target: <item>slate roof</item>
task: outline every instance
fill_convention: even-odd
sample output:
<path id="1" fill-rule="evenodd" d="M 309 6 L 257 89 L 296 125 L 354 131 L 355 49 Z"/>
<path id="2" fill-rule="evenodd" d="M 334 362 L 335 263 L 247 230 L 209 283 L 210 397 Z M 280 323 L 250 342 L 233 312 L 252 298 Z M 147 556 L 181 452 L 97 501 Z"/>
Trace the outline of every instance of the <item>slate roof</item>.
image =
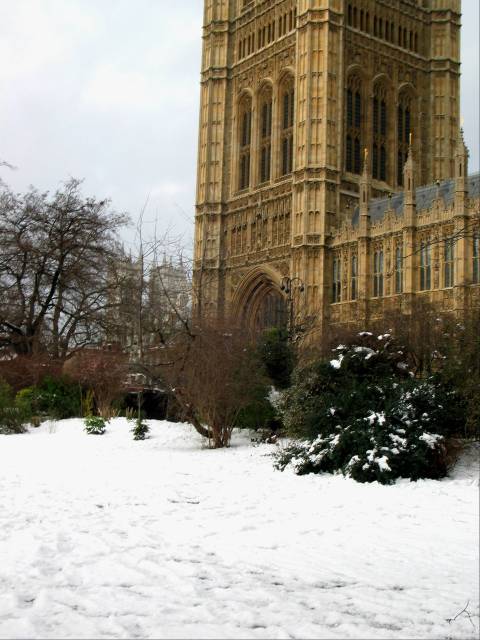
<path id="1" fill-rule="evenodd" d="M 454 200 L 455 184 L 455 179 L 449 179 L 442 182 L 437 186 L 436 184 L 420 187 L 416 189 L 416 207 L 418 211 L 430 208 L 439 195 L 444 201 L 446 207 L 450 206 Z M 389 197 L 372 200 L 369 205 L 369 212 L 371 220 L 373 224 L 381 220 L 384 216 L 387 210 L 394 209 L 396 216 L 403 216 L 404 198 L 404 193 L 400 192 Z M 476 173 L 469 176 L 468 181 L 469 198 L 476 198 L 480 196 L 480 173 Z M 354 211 L 352 219 L 353 226 L 357 226 L 359 221 L 359 207 L 357 206 Z"/>

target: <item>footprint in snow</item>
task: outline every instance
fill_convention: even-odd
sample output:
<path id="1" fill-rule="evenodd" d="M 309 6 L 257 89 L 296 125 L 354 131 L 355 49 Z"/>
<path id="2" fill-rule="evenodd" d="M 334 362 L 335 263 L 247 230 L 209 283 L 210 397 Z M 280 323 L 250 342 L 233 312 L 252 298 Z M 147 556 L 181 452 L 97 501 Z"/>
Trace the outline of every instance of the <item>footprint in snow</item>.
<path id="1" fill-rule="evenodd" d="M 168 502 L 175 504 L 187 504 L 196 505 L 200 504 L 200 500 L 191 499 L 185 498 L 187 499 L 181 499 L 168 498 Z"/>
<path id="2" fill-rule="evenodd" d="M 18 606 L 21 608 L 28 608 L 32 607 L 35 602 L 36 598 L 34 596 L 26 595 L 19 595 L 18 597 L 17 595 Z"/>

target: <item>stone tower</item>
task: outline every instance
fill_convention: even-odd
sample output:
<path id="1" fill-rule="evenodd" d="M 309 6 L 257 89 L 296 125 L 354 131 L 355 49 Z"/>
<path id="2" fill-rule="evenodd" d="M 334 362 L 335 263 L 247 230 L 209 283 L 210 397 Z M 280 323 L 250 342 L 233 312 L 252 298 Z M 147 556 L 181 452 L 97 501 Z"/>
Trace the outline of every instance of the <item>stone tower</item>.
<path id="1" fill-rule="evenodd" d="M 413 184 L 422 185 L 454 176 L 459 122 L 460 28 L 460 0 L 205 0 L 203 43 L 195 246 L 196 307 L 199 314 L 215 317 L 233 314 L 255 328 L 279 323 L 294 307 L 296 316 L 314 317 L 320 333 L 330 314 L 333 259 L 330 243 L 334 232 L 351 220 L 355 207 L 361 205 L 360 190 L 374 199 L 404 190 L 404 167 L 410 152 L 415 158 Z M 367 206 L 363 203 L 362 227 L 367 235 L 369 224 Z"/>

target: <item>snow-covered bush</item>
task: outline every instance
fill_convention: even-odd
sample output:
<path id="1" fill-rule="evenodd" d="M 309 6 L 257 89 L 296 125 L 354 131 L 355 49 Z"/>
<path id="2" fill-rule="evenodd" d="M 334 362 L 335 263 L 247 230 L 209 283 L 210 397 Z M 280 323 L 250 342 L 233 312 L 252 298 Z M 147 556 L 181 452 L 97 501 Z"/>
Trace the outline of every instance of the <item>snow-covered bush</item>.
<path id="1" fill-rule="evenodd" d="M 106 425 L 105 421 L 102 417 L 90 415 L 85 418 L 84 421 L 85 427 L 85 431 L 89 434 L 97 435 L 101 435 L 105 433 Z"/>
<path id="2" fill-rule="evenodd" d="M 388 483 L 399 477 L 415 479 L 424 477 L 435 478 L 443 477 L 447 473 L 446 438 L 458 428 L 458 421 L 462 419 L 462 408 L 455 393 L 451 391 L 437 379 L 419 380 L 413 378 L 402 359 L 403 354 L 390 335 L 375 336 L 363 332 L 351 346 L 340 345 L 335 351 L 335 355 L 329 362 L 315 362 L 295 372 L 292 388 L 283 395 L 283 421 L 288 434 L 297 439 L 277 453 L 276 467 L 283 470 L 287 465 L 292 465 L 296 473 L 341 472 L 363 482 L 376 481 Z"/>

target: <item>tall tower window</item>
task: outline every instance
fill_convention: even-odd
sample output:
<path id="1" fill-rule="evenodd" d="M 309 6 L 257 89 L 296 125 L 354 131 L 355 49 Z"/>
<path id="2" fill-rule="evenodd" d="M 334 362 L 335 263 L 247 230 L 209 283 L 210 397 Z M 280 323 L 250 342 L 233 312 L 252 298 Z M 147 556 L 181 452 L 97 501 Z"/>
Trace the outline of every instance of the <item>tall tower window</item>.
<path id="1" fill-rule="evenodd" d="M 352 76 L 347 84 L 346 97 L 346 110 L 345 117 L 346 125 L 345 154 L 345 170 L 360 175 L 361 171 L 362 107 L 361 85 L 358 76 Z"/>
<path id="2" fill-rule="evenodd" d="M 447 238 L 444 243 L 444 287 L 447 288 L 453 287 L 454 283 L 454 242 L 453 238 Z"/>
<path id="3" fill-rule="evenodd" d="M 260 165 L 259 169 L 260 183 L 264 183 L 269 181 L 271 176 L 271 145 L 272 123 L 272 90 L 269 86 L 262 93 L 260 97 L 260 124 L 259 128 L 260 136 Z"/>
<path id="4" fill-rule="evenodd" d="M 239 110 L 240 137 L 239 150 L 239 189 L 242 190 L 250 187 L 250 168 L 251 146 L 251 135 L 252 109 L 251 97 L 243 97 Z"/>
<path id="5" fill-rule="evenodd" d="M 421 242 L 420 251 L 420 290 L 427 290 L 431 289 L 431 248 L 428 242 Z"/>
<path id="6" fill-rule="evenodd" d="M 383 250 L 377 250 L 374 254 L 374 278 L 373 297 L 383 297 L 383 283 L 384 263 L 384 259 Z"/>
<path id="7" fill-rule="evenodd" d="M 386 90 L 383 85 L 378 85 L 374 88 L 373 105 L 373 136 L 372 159 L 372 175 L 374 179 L 378 179 L 383 181 L 387 181 L 387 124 L 388 120 L 387 107 Z"/>
<path id="8" fill-rule="evenodd" d="M 403 168 L 408 156 L 408 152 L 410 139 L 410 135 L 412 132 L 412 101 L 409 95 L 404 94 L 400 97 L 397 109 L 397 183 L 399 186 L 403 186 Z"/>
<path id="9" fill-rule="evenodd" d="M 295 96 L 293 84 L 293 80 L 291 79 L 283 87 L 281 94 L 281 175 L 286 175 L 292 172 L 293 168 L 293 135 L 294 113 L 294 108 Z"/>
<path id="10" fill-rule="evenodd" d="M 395 293 L 399 294 L 403 292 L 403 245 L 397 245 L 395 252 Z"/>
<path id="11" fill-rule="evenodd" d="M 474 234 L 473 241 L 473 281 L 476 285 L 480 283 L 480 233 L 478 232 Z"/>
<path id="12" fill-rule="evenodd" d="M 332 303 L 341 302 L 341 263 L 340 256 L 336 255 L 333 260 L 333 267 L 332 290 Z"/>
<path id="13" fill-rule="evenodd" d="M 350 292 L 350 296 L 351 300 L 357 300 L 357 296 L 358 264 L 358 259 L 356 255 L 351 257 L 351 273 Z"/>

